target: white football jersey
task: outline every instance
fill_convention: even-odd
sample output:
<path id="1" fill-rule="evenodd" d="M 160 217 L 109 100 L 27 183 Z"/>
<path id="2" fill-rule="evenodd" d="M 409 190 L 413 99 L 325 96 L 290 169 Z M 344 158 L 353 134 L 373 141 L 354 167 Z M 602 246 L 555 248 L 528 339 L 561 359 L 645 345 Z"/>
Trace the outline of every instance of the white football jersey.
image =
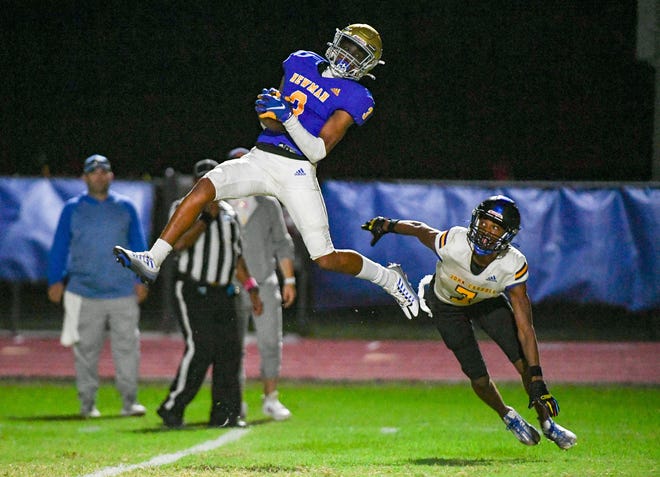
<path id="1" fill-rule="evenodd" d="M 436 274 L 434 290 L 436 295 L 441 301 L 451 305 L 464 306 L 469 306 L 484 300 L 496 297 L 514 285 L 524 283 L 528 278 L 528 267 L 525 256 L 517 249 L 510 247 L 502 253 L 478 275 L 473 274 L 470 267 L 472 248 L 467 237 L 468 229 L 464 227 L 453 227 L 438 234 L 435 244 L 435 251 L 439 259 L 436 266 Z"/>

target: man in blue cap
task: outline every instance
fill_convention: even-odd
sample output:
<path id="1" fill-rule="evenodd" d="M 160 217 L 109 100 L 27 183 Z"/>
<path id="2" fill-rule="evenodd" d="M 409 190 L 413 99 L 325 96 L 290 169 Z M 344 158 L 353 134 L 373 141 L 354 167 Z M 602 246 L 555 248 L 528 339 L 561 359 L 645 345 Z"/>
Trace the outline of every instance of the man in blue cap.
<path id="1" fill-rule="evenodd" d="M 104 156 L 96 154 L 85 159 L 82 177 L 87 187 L 87 191 L 67 201 L 62 211 L 49 255 L 48 270 L 48 297 L 53 303 L 63 303 L 64 319 L 61 342 L 65 346 L 73 346 L 76 374 L 76 380 L 81 416 L 92 418 L 102 415 L 96 407 L 96 396 L 99 385 L 98 364 L 108 328 L 110 335 L 112 352 L 116 374 L 116 385 L 122 399 L 121 416 L 143 416 L 147 410 L 137 400 L 137 393 L 140 349 L 138 324 L 140 313 L 138 304 L 147 297 L 147 287 L 126 270 L 113 266 L 114 258 L 108 251 L 118 241 L 128 246 L 140 247 L 147 244 L 135 206 L 129 198 L 109 190 L 114 176 L 109 160 Z"/>

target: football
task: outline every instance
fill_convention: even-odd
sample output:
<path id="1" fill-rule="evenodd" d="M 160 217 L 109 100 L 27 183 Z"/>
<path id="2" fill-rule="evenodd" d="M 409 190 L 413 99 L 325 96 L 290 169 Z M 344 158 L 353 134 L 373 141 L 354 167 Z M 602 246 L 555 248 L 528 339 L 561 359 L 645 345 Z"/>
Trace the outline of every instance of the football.
<path id="1" fill-rule="evenodd" d="M 284 126 L 281 122 L 274 119 L 268 118 L 259 118 L 260 123 L 267 129 L 277 132 L 285 132 L 285 130 Z"/>

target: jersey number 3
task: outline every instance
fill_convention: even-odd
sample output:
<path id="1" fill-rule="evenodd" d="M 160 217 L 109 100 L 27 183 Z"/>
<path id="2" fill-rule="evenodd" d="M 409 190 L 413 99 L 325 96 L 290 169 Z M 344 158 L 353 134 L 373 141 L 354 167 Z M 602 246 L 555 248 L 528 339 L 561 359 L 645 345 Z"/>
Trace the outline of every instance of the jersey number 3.
<path id="1" fill-rule="evenodd" d="M 288 97 L 290 102 L 292 105 L 292 112 L 296 117 L 303 113 L 307 99 L 306 94 L 299 90 L 296 90 Z"/>

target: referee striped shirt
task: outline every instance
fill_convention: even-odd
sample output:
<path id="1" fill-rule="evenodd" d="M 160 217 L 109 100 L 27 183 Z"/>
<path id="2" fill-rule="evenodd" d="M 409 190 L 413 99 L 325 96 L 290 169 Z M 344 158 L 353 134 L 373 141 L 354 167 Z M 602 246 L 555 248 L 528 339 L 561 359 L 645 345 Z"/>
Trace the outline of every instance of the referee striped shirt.
<path id="1" fill-rule="evenodd" d="M 240 227 L 236 218 L 236 214 L 229 204 L 223 201 L 219 201 L 220 211 L 217 218 L 210 223 L 206 229 L 198 238 L 193 246 L 179 253 L 177 269 L 179 279 L 186 279 L 202 285 L 215 286 L 226 286 L 231 284 L 238 257 L 243 253 L 240 240 Z M 177 200 L 172 205 L 170 212 L 171 216 L 182 200 Z"/>

